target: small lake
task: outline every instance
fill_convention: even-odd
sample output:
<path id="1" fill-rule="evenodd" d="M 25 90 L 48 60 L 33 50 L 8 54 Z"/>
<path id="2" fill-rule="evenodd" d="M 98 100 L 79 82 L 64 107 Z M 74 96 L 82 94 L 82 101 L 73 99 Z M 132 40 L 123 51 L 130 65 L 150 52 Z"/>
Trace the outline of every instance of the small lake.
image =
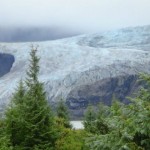
<path id="1" fill-rule="evenodd" d="M 84 127 L 82 123 L 82 121 L 72 121 L 70 122 L 73 128 L 76 129 L 84 129 Z"/>

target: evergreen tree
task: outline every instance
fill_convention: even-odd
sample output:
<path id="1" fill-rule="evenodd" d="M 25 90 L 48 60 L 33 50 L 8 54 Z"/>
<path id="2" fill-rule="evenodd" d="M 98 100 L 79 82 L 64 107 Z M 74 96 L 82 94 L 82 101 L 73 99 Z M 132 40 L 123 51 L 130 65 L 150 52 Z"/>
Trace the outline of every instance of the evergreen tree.
<path id="1" fill-rule="evenodd" d="M 21 79 L 18 86 L 18 89 L 17 87 L 16 91 L 13 95 L 12 103 L 14 103 L 14 105 L 22 105 L 24 101 L 26 91 L 24 85 L 23 81 Z"/>
<path id="2" fill-rule="evenodd" d="M 90 149 L 93 150 L 97 149 L 108 150 L 118 150 L 116 149 L 123 150 L 149 150 L 150 148 L 150 75 L 143 75 L 142 78 L 143 79 L 147 82 L 147 89 L 142 89 L 139 93 L 137 97 L 133 99 L 129 99 L 132 101 L 129 105 L 122 104 L 118 102 L 114 102 L 110 108 L 110 115 L 106 116 L 105 118 L 105 122 L 108 127 L 109 127 L 109 131 L 103 134 L 95 135 L 89 138 L 88 138 L 87 142 L 86 142 Z"/>
<path id="3" fill-rule="evenodd" d="M 96 114 L 93 107 L 92 106 L 88 106 L 86 113 L 85 111 L 85 116 L 83 124 L 84 124 L 84 127 L 86 131 L 93 133 L 95 132 L 95 128 Z"/>
<path id="4" fill-rule="evenodd" d="M 12 102 L 6 113 L 6 122 L 7 126 L 6 130 L 10 136 L 11 142 L 15 150 L 22 150 L 20 149 L 27 150 L 32 150 L 37 149 L 46 150 L 50 150 L 54 147 L 55 138 L 53 134 L 54 133 L 53 124 L 53 116 L 50 108 L 46 99 L 46 95 L 43 88 L 43 84 L 39 82 L 38 78 L 39 70 L 39 59 L 36 54 L 37 52 L 37 48 L 32 47 L 30 54 L 31 57 L 30 62 L 29 68 L 27 72 L 26 85 L 26 93 L 23 87 L 22 80 L 20 83 L 17 92 L 14 94 Z"/>
<path id="5" fill-rule="evenodd" d="M 6 125 L 4 119 L 3 120 L 0 116 L 0 150 L 13 150 L 10 142 L 9 137 L 6 133 L 5 130 L 6 132 L 5 127 Z"/>
<path id="6" fill-rule="evenodd" d="M 109 114 L 109 110 L 108 106 L 103 105 L 105 104 L 100 103 L 99 108 L 99 110 L 96 117 L 95 126 L 95 133 L 104 134 L 108 133 L 109 132 L 109 128 L 106 122 L 105 123 L 105 119 Z"/>
<path id="7" fill-rule="evenodd" d="M 5 116 L 6 127 L 5 128 L 6 132 L 9 137 L 11 145 L 14 147 L 19 144 L 23 142 L 23 139 L 25 135 L 24 132 L 24 124 L 23 119 L 24 115 L 23 108 L 23 104 L 25 97 L 25 88 L 24 88 L 22 80 L 19 83 L 19 85 L 16 90 L 16 91 L 13 95 L 12 101 L 11 102 L 9 106 L 6 111 Z"/>
<path id="8" fill-rule="evenodd" d="M 69 128 L 71 128 L 72 127 L 70 123 L 69 114 L 68 109 L 63 100 L 62 98 L 58 103 L 58 105 L 56 109 L 57 113 L 58 120 L 59 119 L 63 119 L 63 123 L 64 127 Z"/>
<path id="9" fill-rule="evenodd" d="M 30 55 L 31 56 L 29 69 L 27 72 L 27 77 L 26 82 L 28 93 L 27 91 L 26 99 L 24 102 L 25 109 L 23 110 L 26 112 L 24 117 L 25 121 L 25 125 L 26 137 L 24 142 L 24 146 L 28 148 L 26 149 L 33 149 L 35 146 L 36 148 L 38 147 L 41 149 L 45 149 L 48 147 L 53 147 L 54 141 L 53 129 L 53 116 L 50 108 L 46 99 L 46 93 L 45 93 L 43 88 L 43 84 L 39 82 L 38 78 L 39 70 L 39 59 L 36 54 L 37 52 L 37 48 L 32 47 L 32 49 Z"/>

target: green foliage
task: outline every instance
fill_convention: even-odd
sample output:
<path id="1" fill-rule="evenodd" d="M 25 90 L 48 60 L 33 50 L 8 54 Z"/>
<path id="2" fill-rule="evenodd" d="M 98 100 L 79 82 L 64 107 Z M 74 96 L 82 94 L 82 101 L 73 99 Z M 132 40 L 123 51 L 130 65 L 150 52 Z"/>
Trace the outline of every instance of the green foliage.
<path id="1" fill-rule="evenodd" d="M 146 150 L 150 149 L 150 87 L 150 77 L 146 75 L 144 75 L 144 80 L 145 78 L 148 84 L 148 88 L 146 89 L 142 89 L 138 96 L 134 99 L 131 99 L 131 104 L 127 105 L 122 104 L 118 102 L 114 102 L 111 107 L 110 110 L 110 114 L 105 118 L 105 122 L 109 128 L 109 132 L 104 134 L 95 135 L 88 138 L 87 143 L 88 147 L 92 150 L 100 149 L 103 150 Z"/>
<path id="2" fill-rule="evenodd" d="M 18 88 L 16 89 L 16 93 L 14 93 L 11 104 L 9 106 L 6 111 L 5 115 L 6 119 L 5 117 L 6 126 L 5 129 L 8 136 L 9 134 L 11 144 L 13 145 L 11 146 L 14 146 L 20 143 L 22 143 L 24 136 L 25 136 L 24 131 L 24 127 L 23 116 L 24 118 L 23 110 L 24 108 L 23 103 L 25 99 L 25 90 L 23 84 L 22 80 L 21 82 L 20 80 Z"/>
<path id="3" fill-rule="evenodd" d="M 60 117 L 62 121 L 63 119 L 63 126 L 66 128 L 71 128 L 72 127 L 70 123 L 69 114 L 68 109 L 63 100 L 61 99 L 58 103 L 56 110 L 57 112 L 57 116 L 59 119 Z"/>
<path id="4" fill-rule="evenodd" d="M 56 141 L 56 145 L 55 149 L 58 150 L 90 150 L 86 147 L 85 146 L 85 142 L 84 144 L 85 140 L 84 140 L 86 136 L 87 138 L 87 133 L 83 130 L 76 130 L 64 129 L 62 133 L 61 131 L 61 135 L 60 138 Z"/>
<path id="5" fill-rule="evenodd" d="M 94 110 L 95 109 L 91 106 L 88 107 L 86 112 L 85 114 L 85 118 L 83 123 L 86 131 L 87 131 L 94 134 L 104 134 L 108 133 L 109 129 L 109 128 L 105 120 L 105 117 L 108 116 L 109 112 L 108 106 L 105 106 L 101 103 L 99 106 L 99 110 L 97 113 L 96 109 Z"/>
<path id="6" fill-rule="evenodd" d="M 85 146 L 85 139 L 88 135 L 86 131 L 84 130 L 72 130 L 74 129 L 66 128 L 64 125 L 64 119 L 59 117 L 55 117 L 55 126 L 57 130 L 56 132 L 57 134 L 57 138 L 55 146 L 55 150 L 90 150 L 86 147 Z"/>
<path id="7" fill-rule="evenodd" d="M 9 138 L 4 135 L 1 135 L 0 140 L 0 150 L 13 150 L 12 146 L 10 145 Z"/>
<path id="8" fill-rule="evenodd" d="M 83 122 L 85 130 L 92 133 L 95 133 L 95 126 L 96 116 L 96 112 L 95 112 L 93 107 L 92 106 L 88 106 L 87 111 L 86 110 L 85 115 L 84 122 Z"/>
<path id="9" fill-rule="evenodd" d="M 11 144 L 14 148 L 16 150 L 16 149 L 31 150 L 37 149 L 42 150 L 51 150 L 54 145 L 55 139 L 53 125 L 54 124 L 53 117 L 51 110 L 46 99 L 46 96 L 43 88 L 43 84 L 39 82 L 38 78 L 39 68 L 39 59 L 36 55 L 37 51 L 37 48 L 32 47 L 32 49 L 30 55 L 31 57 L 29 69 L 27 72 L 27 78 L 25 82 L 26 84 L 26 91 L 23 85 L 23 82 L 21 81 L 16 92 L 13 97 L 12 101 L 9 107 L 6 112 L 6 132 L 8 136 L 9 134 Z"/>
<path id="10" fill-rule="evenodd" d="M 6 125 L 3 119 L 0 119 L 0 150 L 12 150 L 12 146 L 11 146 L 8 135 L 6 134 L 4 128 L 5 130 L 5 125 Z"/>
<path id="11" fill-rule="evenodd" d="M 94 128 L 94 130 L 95 128 L 94 133 L 99 134 L 105 134 L 109 132 L 109 128 L 105 120 L 105 119 L 109 114 L 109 110 L 108 106 L 105 106 L 105 105 L 101 103 L 99 106 L 99 110 L 96 117 Z"/>

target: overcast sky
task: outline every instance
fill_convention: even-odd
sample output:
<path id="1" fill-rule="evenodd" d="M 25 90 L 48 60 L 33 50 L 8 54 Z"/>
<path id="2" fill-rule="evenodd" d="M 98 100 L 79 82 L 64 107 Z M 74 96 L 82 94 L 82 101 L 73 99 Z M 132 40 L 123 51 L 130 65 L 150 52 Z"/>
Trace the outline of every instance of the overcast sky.
<path id="1" fill-rule="evenodd" d="M 104 30 L 114 29 L 123 27 L 145 25 L 150 24 L 150 0 L 0 0 L 0 26 L 46 26 L 61 27 L 68 28 L 74 30 L 80 30 L 84 32 L 96 32 Z"/>

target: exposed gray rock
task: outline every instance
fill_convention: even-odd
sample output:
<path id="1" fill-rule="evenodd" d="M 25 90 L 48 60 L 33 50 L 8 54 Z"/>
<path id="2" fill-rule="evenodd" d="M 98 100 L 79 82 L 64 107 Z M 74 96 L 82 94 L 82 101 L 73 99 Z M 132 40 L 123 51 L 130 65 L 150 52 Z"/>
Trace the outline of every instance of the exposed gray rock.
<path id="1" fill-rule="evenodd" d="M 143 27 L 131 28 L 110 32 L 98 34 L 86 35 L 60 40 L 32 43 L 35 45 L 39 44 L 38 54 L 41 59 L 40 64 L 41 68 L 39 78 L 45 84 L 45 88 L 49 102 L 55 104 L 61 97 L 65 99 L 74 117 L 80 117 L 89 103 L 96 104 L 103 101 L 106 104 L 110 105 L 112 97 L 115 97 L 125 103 L 129 103 L 125 96 L 128 96 L 135 91 L 137 91 L 140 85 L 136 82 L 138 73 L 143 72 L 150 73 L 150 26 L 145 26 Z M 25 78 L 28 62 L 31 43 L 1 43 L 0 48 L 0 53 L 7 53 L 12 55 L 15 57 L 15 61 L 9 73 L 0 78 L 0 105 L 8 104 L 9 101 L 19 79 Z M 3 65 L 5 62 L 3 59 Z"/>
<path id="2" fill-rule="evenodd" d="M 0 53 L 0 77 L 1 77 L 9 72 L 15 60 L 13 55 L 10 54 Z"/>
<path id="3" fill-rule="evenodd" d="M 113 78 L 109 78 L 98 81 L 92 84 L 80 86 L 73 89 L 68 95 L 67 100 L 67 104 L 71 110 L 73 116 L 71 117 L 78 116 L 76 119 L 81 116 L 82 116 L 84 112 L 88 105 L 92 105 L 97 106 L 97 104 L 101 102 L 107 105 L 111 105 L 112 101 L 112 99 L 115 99 L 127 104 L 129 103 L 129 100 L 125 97 L 129 96 L 131 97 L 135 96 L 141 85 L 139 82 L 137 82 L 138 77 L 135 75 L 131 75 L 127 76 L 120 76 Z"/>

